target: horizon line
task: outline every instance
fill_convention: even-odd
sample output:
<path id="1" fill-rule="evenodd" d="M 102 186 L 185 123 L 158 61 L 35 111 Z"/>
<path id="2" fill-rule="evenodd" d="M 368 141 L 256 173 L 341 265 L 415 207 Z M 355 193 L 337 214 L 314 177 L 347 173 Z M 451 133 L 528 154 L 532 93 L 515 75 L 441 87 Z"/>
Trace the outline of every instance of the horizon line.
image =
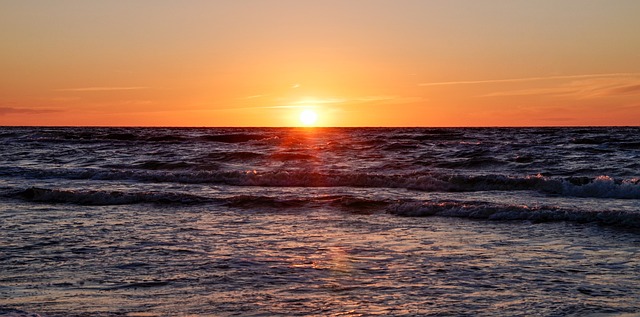
<path id="1" fill-rule="evenodd" d="M 417 128 L 608 128 L 622 128 L 626 127 L 631 128 L 640 128 L 640 125 L 494 125 L 440 126 L 311 126 L 222 126 L 186 126 L 138 125 L 0 125 L 0 128 L 151 128 L 177 128 L 181 129 L 200 128 L 225 129 L 289 129 L 293 128 L 302 129 L 321 129 L 364 128 Z"/>

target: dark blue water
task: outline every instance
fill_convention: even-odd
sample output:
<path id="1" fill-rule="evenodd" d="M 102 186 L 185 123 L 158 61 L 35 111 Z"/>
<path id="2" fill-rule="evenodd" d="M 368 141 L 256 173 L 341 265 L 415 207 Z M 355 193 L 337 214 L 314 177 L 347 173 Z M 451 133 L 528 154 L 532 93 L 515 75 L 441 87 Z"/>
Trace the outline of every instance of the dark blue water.
<path id="1" fill-rule="evenodd" d="M 0 128 L 0 316 L 27 311 L 49 316 L 406 315 L 522 315 L 617 315 L 640 312 L 640 153 L 639 128 L 333 128 L 319 129 L 241 128 Z"/>

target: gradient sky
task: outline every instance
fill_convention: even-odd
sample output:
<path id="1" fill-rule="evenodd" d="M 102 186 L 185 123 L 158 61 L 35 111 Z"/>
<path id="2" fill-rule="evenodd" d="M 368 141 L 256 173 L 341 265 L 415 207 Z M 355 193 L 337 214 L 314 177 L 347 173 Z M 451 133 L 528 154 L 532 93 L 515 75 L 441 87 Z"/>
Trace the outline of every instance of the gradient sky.
<path id="1" fill-rule="evenodd" d="M 326 0 L 316 1 L 282 0 L 177 1 L 159 0 L 114 1 L 74 0 L 49 1 L 9 0 L 0 3 L 0 125 L 165 126 L 289 126 L 298 124 L 297 115 L 305 108 L 314 108 L 321 126 L 549 126 L 580 125 L 640 125 L 640 1 L 634 0 L 466 0 Z"/>

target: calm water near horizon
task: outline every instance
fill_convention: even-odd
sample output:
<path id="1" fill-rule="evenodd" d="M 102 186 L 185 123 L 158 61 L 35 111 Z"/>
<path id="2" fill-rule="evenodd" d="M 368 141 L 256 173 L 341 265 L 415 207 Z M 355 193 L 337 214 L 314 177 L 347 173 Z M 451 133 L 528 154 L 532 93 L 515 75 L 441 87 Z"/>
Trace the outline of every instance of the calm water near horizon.
<path id="1" fill-rule="evenodd" d="M 202 316 L 637 316 L 640 312 L 640 127 L 514 128 L 88 128 L 0 127 L 0 316 Z"/>

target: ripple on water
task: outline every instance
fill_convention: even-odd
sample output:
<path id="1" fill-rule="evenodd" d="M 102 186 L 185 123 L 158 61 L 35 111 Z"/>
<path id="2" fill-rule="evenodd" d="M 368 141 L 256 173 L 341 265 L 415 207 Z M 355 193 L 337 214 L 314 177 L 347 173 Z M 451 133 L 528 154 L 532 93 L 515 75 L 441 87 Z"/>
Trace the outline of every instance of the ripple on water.
<path id="1" fill-rule="evenodd" d="M 492 222 L 445 218 L 405 218 L 384 214 L 365 215 L 340 212 L 329 209 L 294 213 L 252 212 L 221 207 L 207 207 L 161 210 L 149 206 L 83 207 L 58 206 L 47 214 L 35 212 L 23 216 L 31 221 L 15 224 L 10 238 L 6 233 L 1 237 L 11 245 L 3 249 L 0 295 L 8 306 L 49 314 L 70 316 L 105 311 L 115 314 L 142 313 L 164 315 L 171 313 L 206 315 L 226 314 L 317 315 L 361 314 L 366 315 L 527 315 L 533 311 L 542 315 L 616 313 L 632 313 L 640 310 L 638 238 L 634 233 L 594 226 L 563 223 L 533 224 L 525 222 Z M 79 212 L 85 217 L 73 219 Z"/>

